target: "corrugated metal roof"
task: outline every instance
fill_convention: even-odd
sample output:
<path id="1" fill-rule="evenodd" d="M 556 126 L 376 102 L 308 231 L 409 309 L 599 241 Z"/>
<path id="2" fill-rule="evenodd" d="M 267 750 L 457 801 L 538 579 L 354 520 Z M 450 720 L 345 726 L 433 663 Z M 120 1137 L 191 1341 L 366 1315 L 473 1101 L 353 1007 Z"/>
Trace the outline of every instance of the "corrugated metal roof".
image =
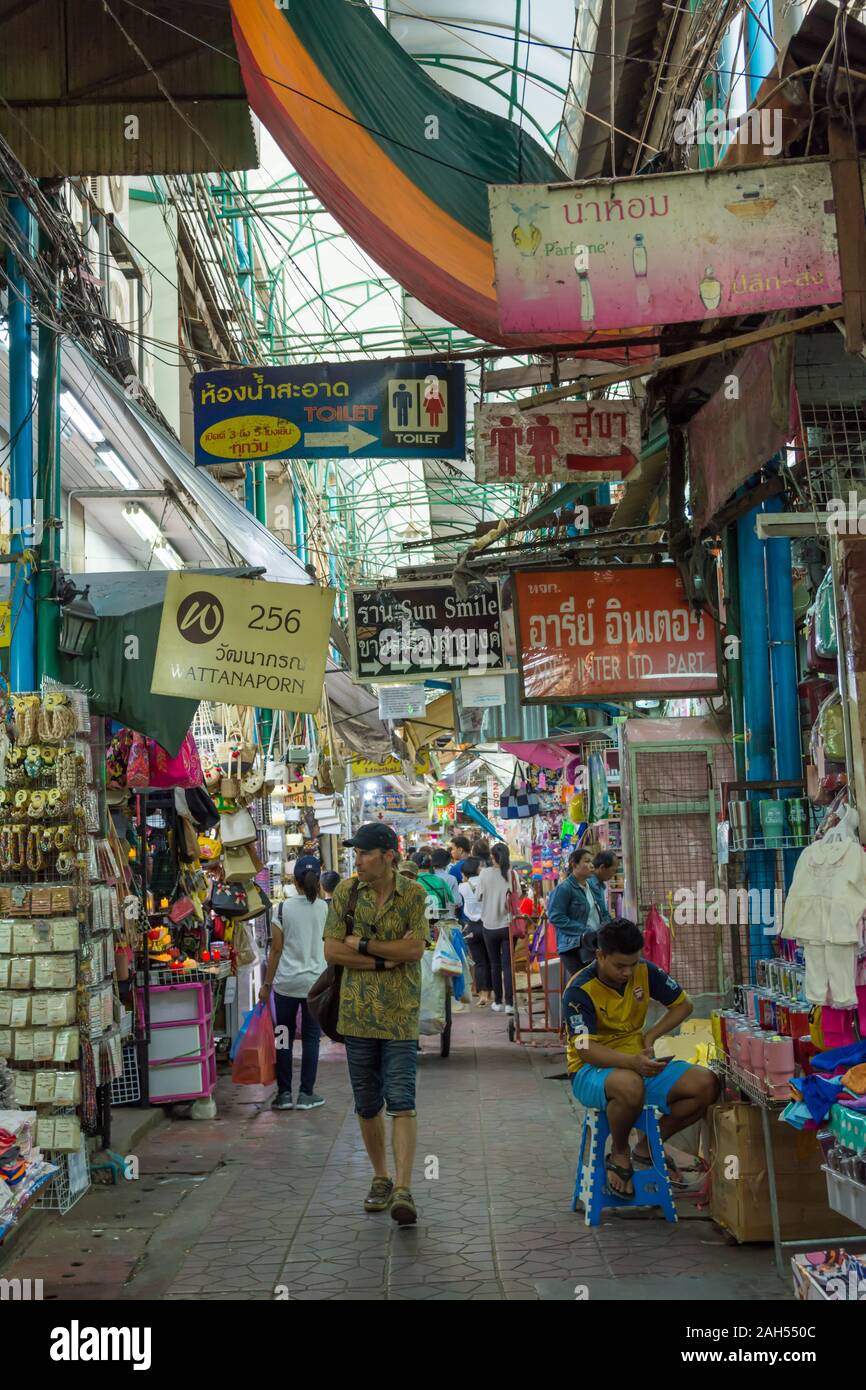
<path id="1" fill-rule="evenodd" d="M 228 0 L 185 0 L 183 5 L 148 0 L 153 15 L 113 0 L 117 17 L 144 57 L 140 56 L 99 0 L 34 0 L 23 7 L 20 0 L 0 0 L 0 89 L 8 106 L 0 107 L 0 131 L 27 169 L 36 176 L 208 172 L 218 165 L 228 170 L 256 167 L 258 160 L 255 134 L 233 42 Z M 130 139 L 130 117 L 138 118 L 138 137 Z M 170 25 L 176 24 L 198 37 L 192 39 Z M 178 110 L 167 100 L 159 84 L 167 90 Z"/>

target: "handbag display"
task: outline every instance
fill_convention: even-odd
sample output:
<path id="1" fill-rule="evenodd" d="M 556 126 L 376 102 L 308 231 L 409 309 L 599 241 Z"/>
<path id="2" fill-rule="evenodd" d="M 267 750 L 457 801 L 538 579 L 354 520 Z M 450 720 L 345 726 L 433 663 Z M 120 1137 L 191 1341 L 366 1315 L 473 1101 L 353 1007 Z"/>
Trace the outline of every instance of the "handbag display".
<path id="1" fill-rule="evenodd" d="M 211 896 L 210 907 L 214 913 L 224 918 L 234 918 L 239 917 L 246 913 L 248 908 L 247 892 L 243 885 L 218 882 L 214 886 Z"/>
<path id="2" fill-rule="evenodd" d="M 258 871 L 255 864 L 248 845 L 226 846 L 223 854 L 224 878 L 227 883 L 243 882 L 254 877 Z"/>
<path id="3" fill-rule="evenodd" d="M 511 784 L 501 794 L 499 816 L 504 819 L 521 819 L 530 818 L 540 813 L 540 801 L 536 793 L 529 788 L 518 762 Z"/>
<path id="4" fill-rule="evenodd" d="M 249 844 L 255 842 L 257 835 L 256 827 L 251 814 L 247 809 L 243 808 L 230 813 L 222 814 L 220 820 L 220 837 L 225 848 Z"/>
<path id="5" fill-rule="evenodd" d="M 182 741 L 179 752 L 174 756 L 169 755 L 155 740 L 148 738 L 147 745 L 150 773 L 150 787 L 162 789 L 179 787 L 186 788 L 199 787 L 203 778 L 202 766 L 193 734 L 189 730 Z"/>
<path id="6" fill-rule="evenodd" d="M 340 1003 L 340 996 L 343 967 L 331 963 L 314 983 L 310 990 L 307 1001 L 309 1009 L 317 1021 L 322 1032 L 333 1041 L 339 1042 L 345 1041 L 338 1029 L 338 1022 Z M 346 935 L 354 934 L 355 916 L 360 885 L 359 879 L 355 878 L 349 895 L 343 919 L 346 925 Z"/>
<path id="7" fill-rule="evenodd" d="M 188 895 L 184 895 L 176 900 L 171 906 L 169 910 L 169 917 L 172 923 L 176 925 L 196 916 L 194 903 Z"/>
<path id="8" fill-rule="evenodd" d="M 222 845 L 219 838 L 208 835 L 198 835 L 198 858 L 203 862 L 210 862 L 219 858 L 222 853 Z"/>
<path id="9" fill-rule="evenodd" d="M 271 906 L 271 900 L 267 892 L 259 886 L 256 880 L 246 882 L 247 896 L 247 910 L 239 916 L 241 921 L 251 920 L 269 910 Z"/>

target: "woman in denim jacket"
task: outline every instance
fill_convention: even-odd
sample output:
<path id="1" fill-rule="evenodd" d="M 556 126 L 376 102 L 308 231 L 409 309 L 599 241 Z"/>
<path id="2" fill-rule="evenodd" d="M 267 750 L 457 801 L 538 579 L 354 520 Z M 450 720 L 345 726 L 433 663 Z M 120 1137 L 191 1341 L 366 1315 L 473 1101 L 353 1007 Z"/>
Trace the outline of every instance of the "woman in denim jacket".
<path id="1" fill-rule="evenodd" d="M 590 850 L 580 849 L 573 852 L 569 859 L 569 875 L 555 890 L 548 903 L 548 919 L 556 929 L 557 947 L 562 965 L 563 987 L 570 978 L 595 957 L 595 932 L 612 918 L 607 906 L 603 882 L 595 875 L 595 867 Z"/>

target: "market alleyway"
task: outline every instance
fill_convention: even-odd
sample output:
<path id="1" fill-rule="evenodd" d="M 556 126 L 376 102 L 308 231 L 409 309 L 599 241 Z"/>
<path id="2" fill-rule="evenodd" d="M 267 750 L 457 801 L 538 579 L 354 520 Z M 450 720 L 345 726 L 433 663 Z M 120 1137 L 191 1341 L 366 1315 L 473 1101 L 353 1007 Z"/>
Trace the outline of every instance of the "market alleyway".
<path id="1" fill-rule="evenodd" d="M 155 1130 L 138 1146 L 139 1180 L 91 1190 L 65 1217 L 39 1216 L 39 1234 L 1 1270 L 3 1275 L 43 1279 L 45 1297 L 64 1300 L 405 1299 L 607 1299 L 694 1300 L 791 1298 L 791 1290 L 776 1277 L 771 1247 L 734 1247 L 693 1203 L 680 1202 L 682 1218 L 675 1227 L 654 1216 L 608 1216 L 594 1232 L 570 1208 L 578 1134 L 577 1113 L 568 1099 L 562 1056 L 507 1043 L 504 1018 L 476 1010 L 455 1018 L 451 1058 L 438 1057 L 438 1038 L 425 1039 L 419 1067 L 419 1146 L 414 1189 L 420 1212 L 418 1228 L 400 1231 L 387 1216 L 368 1216 L 360 1209 L 370 1176 L 352 1109 L 343 1048 L 324 1044 L 317 1088 L 329 1102 L 312 1113 L 272 1113 L 259 1088 L 237 1088 L 225 1076 L 218 1085 L 219 1118 L 211 1122 L 173 1121 Z"/>

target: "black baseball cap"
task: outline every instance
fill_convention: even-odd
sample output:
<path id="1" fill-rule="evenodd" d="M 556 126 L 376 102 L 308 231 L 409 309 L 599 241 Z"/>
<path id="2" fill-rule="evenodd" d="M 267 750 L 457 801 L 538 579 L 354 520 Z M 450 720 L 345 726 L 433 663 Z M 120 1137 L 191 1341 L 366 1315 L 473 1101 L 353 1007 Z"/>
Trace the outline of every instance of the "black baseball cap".
<path id="1" fill-rule="evenodd" d="M 362 825 L 355 833 L 352 838 L 342 841 L 345 847 L 358 849 L 366 851 L 378 849 L 398 851 L 398 838 L 396 832 L 389 826 L 382 823 L 373 822 Z"/>

